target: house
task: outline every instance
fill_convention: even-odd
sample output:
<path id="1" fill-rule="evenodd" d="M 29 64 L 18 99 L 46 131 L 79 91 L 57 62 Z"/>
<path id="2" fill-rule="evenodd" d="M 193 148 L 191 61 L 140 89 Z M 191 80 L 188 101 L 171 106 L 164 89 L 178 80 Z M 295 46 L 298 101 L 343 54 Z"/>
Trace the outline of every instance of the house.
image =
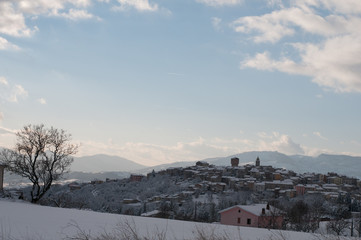
<path id="1" fill-rule="evenodd" d="M 71 192 L 72 191 L 81 189 L 82 186 L 75 182 L 76 183 L 72 183 L 68 184 L 68 186 Z"/>
<path id="2" fill-rule="evenodd" d="M 142 179 L 146 176 L 142 175 L 131 174 L 130 179 L 131 182 L 138 182 L 142 181 Z"/>
<path id="3" fill-rule="evenodd" d="M 305 193 L 305 186 L 301 184 L 299 184 L 295 186 L 295 188 L 297 195 L 304 195 Z"/>
<path id="4" fill-rule="evenodd" d="M 3 189 L 3 181 L 4 171 L 5 165 L 4 165 L 0 163 L 0 191 L 4 190 Z"/>
<path id="5" fill-rule="evenodd" d="M 239 226 L 253 227 L 264 228 L 275 228 L 280 229 L 283 224 L 283 217 L 282 211 L 268 204 L 254 204 L 252 205 L 236 205 L 226 209 L 219 211 L 221 218 L 220 224 Z"/>

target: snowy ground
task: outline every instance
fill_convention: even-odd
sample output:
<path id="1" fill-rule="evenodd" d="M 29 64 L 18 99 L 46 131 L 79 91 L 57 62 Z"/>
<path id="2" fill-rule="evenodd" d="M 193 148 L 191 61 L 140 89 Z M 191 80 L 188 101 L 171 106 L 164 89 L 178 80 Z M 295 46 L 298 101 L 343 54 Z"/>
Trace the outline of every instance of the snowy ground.
<path id="1" fill-rule="evenodd" d="M 243 227 L 228 226 L 217 224 L 209 224 L 153 218 L 129 216 L 70 209 L 45 207 L 22 202 L 17 202 L 0 199 L 0 240 L 7 239 L 11 236 L 15 239 L 53 240 L 64 239 L 68 236 L 73 236 L 77 233 L 77 229 L 72 225 L 76 224 L 82 229 L 93 234 L 98 234 L 105 231 L 110 232 L 116 227 L 117 223 L 122 223 L 127 222 L 135 226 L 140 235 L 147 236 L 151 235 L 156 232 L 166 232 L 166 239 L 177 239 L 182 240 L 189 239 L 193 239 L 197 230 L 202 230 L 208 233 L 214 231 L 220 235 L 227 234 L 231 239 L 254 240 L 270 240 L 287 239 L 292 240 L 311 239 L 324 239 L 311 234 L 298 232 L 280 231 Z"/>

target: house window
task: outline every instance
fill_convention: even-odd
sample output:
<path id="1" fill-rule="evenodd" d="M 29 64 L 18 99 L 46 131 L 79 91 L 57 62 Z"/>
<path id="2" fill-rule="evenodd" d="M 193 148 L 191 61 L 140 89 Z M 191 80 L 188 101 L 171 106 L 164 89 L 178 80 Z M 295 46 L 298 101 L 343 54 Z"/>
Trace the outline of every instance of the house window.
<path id="1" fill-rule="evenodd" d="M 238 210 L 239 213 L 241 213 L 241 210 Z"/>
<path id="2" fill-rule="evenodd" d="M 251 219 L 249 217 L 247 220 L 247 225 L 251 225 Z"/>
<path id="3" fill-rule="evenodd" d="M 237 223 L 240 224 L 241 219 L 239 218 L 238 217 Z"/>

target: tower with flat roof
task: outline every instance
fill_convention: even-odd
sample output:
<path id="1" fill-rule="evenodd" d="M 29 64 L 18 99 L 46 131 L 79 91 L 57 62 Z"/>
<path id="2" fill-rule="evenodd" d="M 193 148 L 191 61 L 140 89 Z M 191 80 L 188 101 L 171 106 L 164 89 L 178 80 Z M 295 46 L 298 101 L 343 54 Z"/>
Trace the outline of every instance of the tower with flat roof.
<path id="1" fill-rule="evenodd" d="M 5 165 L 4 165 L 0 163 L 0 191 L 4 190 L 3 189 L 3 186 L 4 172 Z"/>
<path id="2" fill-rule="evenodd" d="M 256 167 L 260 166 L 260 161 L 259 157 L 257 157 L 256 162 Z"/>

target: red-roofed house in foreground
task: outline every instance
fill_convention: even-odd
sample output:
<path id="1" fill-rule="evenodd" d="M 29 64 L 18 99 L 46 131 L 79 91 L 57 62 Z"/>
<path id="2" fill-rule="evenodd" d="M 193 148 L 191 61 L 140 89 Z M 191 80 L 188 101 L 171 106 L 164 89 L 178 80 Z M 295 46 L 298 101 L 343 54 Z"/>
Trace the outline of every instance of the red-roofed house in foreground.
<path id="1" fill-rule="evenodd" d="M 269 228 L 278 229 L 282 228 L 283 224 L 283 220 L 282 211 L 268 204 L 254 204 L 252 205 L 237 205 L 220 211 L 221 217 L 221 224 L 229 225 L 242 226 L 264 228 Z"/>

